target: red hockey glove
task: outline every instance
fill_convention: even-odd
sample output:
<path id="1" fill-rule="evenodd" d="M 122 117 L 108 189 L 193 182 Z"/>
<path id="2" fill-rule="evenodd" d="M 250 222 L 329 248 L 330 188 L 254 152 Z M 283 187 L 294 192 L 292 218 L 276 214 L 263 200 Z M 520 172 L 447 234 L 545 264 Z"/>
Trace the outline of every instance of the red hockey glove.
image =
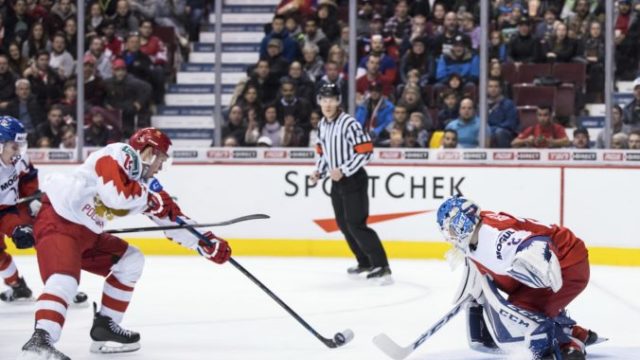
<path id="1" fill-rule="evenodd" d="M 231 256 L 231 249 L 227 241 L 221 238 L 216 237 L 213 233 L 209 231 L 203 234 L 207 239 L 212 240 L 212 245 L 208 245 L 202 240 L 199 241 L 197 249 L 200 254 L 206 258 L 218 264 L 222 264 L 226 262 Z"/>
<path id="2" fill-rule="evenodd" d="M 144 213 L 155 216 L 159 218 L 166 218 L 168 217 L 171 221 L 175 221 L 177 217 L 183 215 L 178 205 L 177 205 L 166 191 L 162 190 L 163 191 L 157 192 L 149 191 L 148 200 L 148 207 Z"/>

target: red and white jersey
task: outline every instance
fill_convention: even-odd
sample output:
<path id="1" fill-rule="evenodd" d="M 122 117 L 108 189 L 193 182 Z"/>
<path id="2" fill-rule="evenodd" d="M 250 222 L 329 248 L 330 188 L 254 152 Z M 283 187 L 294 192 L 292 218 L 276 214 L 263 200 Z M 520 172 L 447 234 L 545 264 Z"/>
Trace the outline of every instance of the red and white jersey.
<path id="1" fill-rule="evenodd" d="M 499 288 L 507 292 L 518 287 L 520 283 L 508 274 L 507 270 L 511 265 L 520 244 L 531 237 L 536 236 L 543 236 L 548 237 L 552 240 L 551 248 L 559 260 L 561 268 L 564 269 L 585 259 L 588 255 L 584 242 L 577 238 L 569 229 L 556 225 L 546 225 L 531 219 L 519 218 L 502 212 L 498 213 L 483 210 L 480 214 L 481 221 L 478 233 L 478 242 L 475 250 L 470 250 L 467 256 L 475 262 L 481 272 L 491 274 Z"/>
<path id="2" fill-rule="evenodd" d="M 70 221 L 85 226 L 95 233 L 101 233 L 106 221 L 117 217 L 141 213 L 147 208 L 148 194 L 148 187 L 141 181 L 142 169 L 142 161 L 137 151 L 127 144 L 123 143 L 114 143 L 92 153 L 81 166 L 72 172 L 51 174 L 46 177 L 42 186 L 57 214 Z"/>
<path id="3" fill-rule="evenodd" d="M 16 205 L 17 199 L 33 194 L 38 188 L 37 172 L 30 163 L 28 156 L 25 154 L 13 165 L 4 165 L 0 160 L 0 209 Z"/>

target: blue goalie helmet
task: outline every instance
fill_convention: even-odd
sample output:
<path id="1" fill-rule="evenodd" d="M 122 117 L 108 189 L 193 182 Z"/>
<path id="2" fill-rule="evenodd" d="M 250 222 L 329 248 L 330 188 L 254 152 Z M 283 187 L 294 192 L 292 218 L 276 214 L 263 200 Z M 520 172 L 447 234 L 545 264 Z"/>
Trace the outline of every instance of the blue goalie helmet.
<path id="1" fill-rule="evenodd" d="M 10 116 L 0 116 L 0 153 L 4 153 L 4 148 L 8 142 L 14 142 L 19 148 L 19 152 L 14 155 L 12 159 L 14 163 L 18 160 L 20 156 L 25 154 L 27 149 L 27 133 L 20 121 Z"/>
<path id="2" fill-rule="evenodd" d="M 480 210 L 479 206 L 470 200 L 460 196 L 454 196 L 444 201 L 440 206 L 437 213 L 437 221 L 441 232 L 446 240 L 461 250 L 466 251 L 468 248 L 469 242 L 474 231 L 480 220 Z"/>

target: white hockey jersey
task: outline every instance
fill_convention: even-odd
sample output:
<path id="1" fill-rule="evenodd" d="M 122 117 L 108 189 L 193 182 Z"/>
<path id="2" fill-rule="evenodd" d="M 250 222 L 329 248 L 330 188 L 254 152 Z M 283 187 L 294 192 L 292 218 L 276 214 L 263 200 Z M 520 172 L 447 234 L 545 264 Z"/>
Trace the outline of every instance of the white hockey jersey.
<path id="1" fill-rule="evenodd" d="M 34 182 L 33 191 L 37 190 L 38 186 L 37 179 L 37 172 L 30 164 L 28 156 L 26 154 L 17 161 L 15 165 L 5 165 L 0 162 L 0 209 L 15 205 L 19 198 L 30 194 L 21 193 L 21 188 L 20 184 L 25 185 L 26 182 Z"/>

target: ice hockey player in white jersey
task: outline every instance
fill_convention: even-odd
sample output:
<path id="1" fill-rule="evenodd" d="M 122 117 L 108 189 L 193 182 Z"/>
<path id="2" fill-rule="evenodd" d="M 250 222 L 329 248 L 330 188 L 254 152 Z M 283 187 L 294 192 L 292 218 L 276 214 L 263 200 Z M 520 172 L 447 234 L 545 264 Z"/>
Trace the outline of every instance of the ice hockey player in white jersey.
<path id="1" fill-rule="evenodd" d="M 71 173 L 50 174 L 43 182 L 42 207 L 37 216 L 34 228 L 35 244 L 40 271 L 45 286 L 38 300 L 35 316 L 35 330 L 31 338 L 22 348 L 22 356 L 31 359 L 34 355 L 43 359 L 65 360 L 69 358 L 52 345 L 59 340 L 65 319 L 67 307 L 78 286 L 81 269 L 106 277 L 100 311 L 94 306 L 94 320 L 89 334 L 93 341 L 90 350 L 97 353 L 111 353 L 139 350 L 140 333 L 124 329 L 120 325 L 133 293 L 134 287 L 142 273 L 144 258 L 140 251 L 123 240 L 103 231 L 105 222 L 114 218 L 143 213 L 160 225 L 174 224 L 178 216 L 189 222 L 167 192 L 163 190 L 154 176 L 169 158 L 170 139 L 158 129 L 144 128 L 135 132 L 127 143 L 116 143 L 92 153 L 80 167 Z M 228 243 L 209 232 L 204 235 L 215 240 L 211 247 L 185 230 L 165 231 L 167 237 L 219 264 L 226 262 L 232 253 Z"/>
<path id="2" fill-rule="evenodd" d="M 6 252 L 5 236 L 11 237 L 17 249 L 24 249 L 31 248 L 34 243 L 32 228 L 33 216 L 37 211 L 40 204 L 37 199 L 17 205 L 17 199 L 34 195 L 39 191 L 37 171 L 30 163 L 26 153 L 27 147 L 27 134 L 22 124 L 15 118 L 8 116 L 0 116 L 0 272 L 0 276 L 9 289 L 0 293 L 0 300 L 7 303 L 24 301 L 32 299 L 32 292 L 20 274 L 10 254 Z"/>
<path id="3" fill-rule="evenodd" d="M 535 358 L 551 358 L 569 360 L 585 360 L 585 346 L 598 342 L 597 334 L 578 325 L 568 317 L 565 308 L 586 288 L 589 278 L 588 253 L 584 243 L 564 226 L 543 224 L 531 219 L 519 218 L 503 212 L 481 211 L 477 204 L 463 197 L 456 196 L 446 200 L 438 209 L 437 217 L 438 225 L 446 240 L 455 246 L 454 251 L 464 256 L 467 267 L 461 288 L 458 293 L 457 299 L 471 298 L 467 310 L 468 339 L 471 347 L 476 350 L 488 352 L 527 348 L 532 351 Z M 498 290 L 507 295 L 507 300 Z"/>

